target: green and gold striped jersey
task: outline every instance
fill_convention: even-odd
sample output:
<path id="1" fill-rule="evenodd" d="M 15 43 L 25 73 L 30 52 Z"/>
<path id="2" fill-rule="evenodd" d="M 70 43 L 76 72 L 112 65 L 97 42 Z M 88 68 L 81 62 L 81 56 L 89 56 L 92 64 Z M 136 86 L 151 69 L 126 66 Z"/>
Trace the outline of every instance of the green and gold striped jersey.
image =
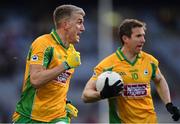
<path id="1" fill-rule="evenodd" d="M 121 121 L 121 122 L 126 123 L 156 123 L 157 119 L 151 95 L 151 90 L 150 83 L 151 79 L 155 77 L 158 72 L 158 62 L 153 56 L 146 53 L 142 51 L 138 54 L 134 62 L 132 62 L 128 61 L 123 53 L 119 47 L 116 52 L 107 57 L 103 60 L 96 66 L 94 70 L 94 74 L 91 79 L 92 80 L 97 80 L 98 75 L 104 71 L 108 70 L 117 72 L 118 73 L 122 76 L 124 83 L 124 87 L 122 95 L 115 98 L 113 98 L 109 99 L 110 118 L 110 122 L 114 122 L 117 123 Z"/>
<path id="2" fill-rule="evenodd" d="M 36 64 L 41 65 L 47 69 L 51 69 L 61 64 L 66 59 L 67 55 L 67 49 L 63 44 L 60 38 L 55 30 L 53 30 L 50 34 L 46 34 L 39 37 L 33 42 L 29 51 L 26 62 L 26 67 L 23 85 L 22 93 L 20 101 L 17 104 L 16 108 L 16 112 L 14 113 L 14 117 L 18 117 L 17 116 L 18 113 L 35 120 L 46 122 L 48 122 L 56 118 L 66 117 L 65 105 L 66 107 L 66 97 L 69 87 L 70 80 L 74 71 L 74 69 L 66 70 L 55 79 L 49 82 L 41 87 L 37 89 L 33 88 L 30 79 L 29 66 L 32 64 Z"/>

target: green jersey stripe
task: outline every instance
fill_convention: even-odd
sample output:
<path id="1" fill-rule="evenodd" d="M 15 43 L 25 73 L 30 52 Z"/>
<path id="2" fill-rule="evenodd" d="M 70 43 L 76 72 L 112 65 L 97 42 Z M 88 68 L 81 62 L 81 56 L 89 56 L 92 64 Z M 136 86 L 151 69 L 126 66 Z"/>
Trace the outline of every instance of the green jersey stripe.
<path id="1" fill-rule="evenodd" d="M 45 50 L 44 55 L 43 66 L 47 68 L 51 61 L 53 57 L 54 49 L 53 47 L 49 47 Z"/>
<path id="2" fill-rule="evenodd" d="M 152 69 L 152 78 L 151 76 L 152 79 L 155 78 L 156 74 L 157 66 L 153 63 L 151 63 Z"/>
<path id="3" fill-rule="evenodd" d="M 21 99 L 18 103 L 16 109 L 16 111 L 25 116 L 30 117 L 31 115 L 32 108 L 34 100 L 35 92 L 36 91 L 34 87 L 33 88 L 30 82 L 30 77 L 29 75 L 27 81 L 25 85 L 25 89 L 22 94 L 21 97 Z M 28 109 L 31 108 L 31 110 Z M 22 101 L 24 102 L 21 102 Z M 27 113 L 24 113 L 25 112 Z"/>
<path id="4" fill-rule="evenodd" d="M 118 115 L 116 109 L 117 111 L 115 103 L 115 99 L 111 98 L 113 99 L 108 99 L 109 107 L 109 122 L 110 124 L 113 123 L 121 123 L 121 120 L 119 116 Z"/>

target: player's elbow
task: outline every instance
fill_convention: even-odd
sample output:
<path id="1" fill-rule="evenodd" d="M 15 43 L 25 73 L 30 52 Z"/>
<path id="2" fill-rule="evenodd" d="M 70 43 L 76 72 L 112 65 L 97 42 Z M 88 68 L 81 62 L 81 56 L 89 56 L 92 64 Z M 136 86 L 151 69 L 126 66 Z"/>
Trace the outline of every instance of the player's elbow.
<path id="1" fill-rule="evenodd" d="M 82 99 L 84 103 L 89 103 L 89 99 L 87 93 L 85 92 L 84 91 L 81 97 L 81 99 Z"/>
<path id="2" fill-rule="evenodd" d="M 91 103 L 99 101 L 101 98 L 98 96 L 94 94 L 92 94 L 88 92 L 83 92 L 83 95 L 82 93 L 81 99 L 82 99 L 84 103 Z"/>
<path id="3" fill-rule="evenodd" d="M 85 104 L 86 102 L 87 104 L 87 99 L 84 93 L 84 91 L 81 97 L 81 98 Z"/>
<path id="4" fill-rule="evenodd" d="M 40 85 L 40 80 L 37 79 L 32 77 L 31 75 L 30 80 L 30 82 L 33 87 L 37 89 L 38 88 L 42 85 Z"/>

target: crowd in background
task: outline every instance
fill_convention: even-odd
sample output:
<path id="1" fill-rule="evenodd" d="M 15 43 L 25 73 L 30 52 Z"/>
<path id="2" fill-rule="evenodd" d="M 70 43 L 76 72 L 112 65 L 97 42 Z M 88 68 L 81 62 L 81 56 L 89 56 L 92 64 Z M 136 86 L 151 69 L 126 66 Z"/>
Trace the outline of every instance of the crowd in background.
<path id="1" fill-rule="evenodd" d="M 0 3 L 0 27 L 1 31 L 0 36 L 0 122 L 11 122 L 11 115 L 15 108 L 15 105 L 20 96 L 25 65 L 26 56 L 31 42 L 38 36 L 45 33 L 50 33 L 53 27 L 52 13 L 54 8 L 64 2 L 51 2 L 53 1 L 45 2 L 43 0 L 43 5 L 40 6 L 33 3 L 31 4 L 27 3 L 21 7 L 20 3 L 15 3 L 11 4 L 5 3 Z M 180 100 L 178 100 L 180 92 L 180 83 L 179 85 L 180 77 L 180 48 L 179 50 L 180 42 L 180 19 L 179 8 L 175 4 L 167 5 L 161 5 L 151 6 L 145 5 L 133 6 L 125 3 L 121 5 L 121 3 L 112 2 L 113 6 L 113 13 L 118 21 L 116 25 L 112 25 L 113 33 L 113 40 L 114 50 L 120 45 L 117 34 L 118 26 L 123 19 L 128 18 L 137 18 L 147 23 L 146 42 L 144 50 L 154 55 L 160 62 L 160 67 L 169 84 L 173 101 L 178 106 L 180 106 Z M 98 2 L 94 2 L 87 4 L 84 2 L 65 2 L 77 5 L 81 7 L 86 11 L 85 24 L 86 31 L 82 35 L 79 45 L 75 46 L 81 53 L 82 65 L 77 69 L 70 86 L 70 92 L 68 97 L 79 109 L 79 117 L 72 122 L 84 122 L 89 123 L 94 122 L 98 122 L 99 113 L 98 111 L 99 103 L 88 104 L 84 104 L 80 98 L 83 89 L 87 80 L 92 74 L 92 67 L 96 65 L 100 60 L 96 59 L 98 58 L 98 30 L 97 28 L 98 22 L 97 18 L 98 14 Z M 160 120 L 166 122 L 172 119 L 171 118 L 167 119 L 165 115 L 163 115 L 166 110 L 162 103 L 155 103 L 157 111 L 160 116 Z M 160 102 L 159 98 L 154 90 L 152 93 L 155 100 Z M 85 113 L 94 113 L 90 115 Z"/>

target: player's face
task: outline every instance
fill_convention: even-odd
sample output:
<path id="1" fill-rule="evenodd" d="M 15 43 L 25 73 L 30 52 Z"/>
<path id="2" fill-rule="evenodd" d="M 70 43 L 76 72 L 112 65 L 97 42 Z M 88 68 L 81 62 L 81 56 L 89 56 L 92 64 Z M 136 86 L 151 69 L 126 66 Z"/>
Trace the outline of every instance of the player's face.
<path id="1" fill-rule="evenodd" d="M 129 39 L 128 45 L 131 50 L 135 53 L 139 53 L 142 49 L 145 42 L 145 38 L 144 35 L 145 37 L 145 32 L 143 28 L 144 27 L 135 27 L 137 28 L 133 28 L 132 31 L 131 37 Z"/>
<path id="2" fill-rule="evenodd" d="M 68 42 L 74 44 L 79 42 L 80 38 L 80 35 L 84 30 L 85 32 L 85 28 L 83 22 L 84 24 L 84 20 L 82 15 L 77 13 L 74 13 L 70 19 L 69 22 L 69 26 L 67 34 L 68 34 L 67 36 Z"/>

